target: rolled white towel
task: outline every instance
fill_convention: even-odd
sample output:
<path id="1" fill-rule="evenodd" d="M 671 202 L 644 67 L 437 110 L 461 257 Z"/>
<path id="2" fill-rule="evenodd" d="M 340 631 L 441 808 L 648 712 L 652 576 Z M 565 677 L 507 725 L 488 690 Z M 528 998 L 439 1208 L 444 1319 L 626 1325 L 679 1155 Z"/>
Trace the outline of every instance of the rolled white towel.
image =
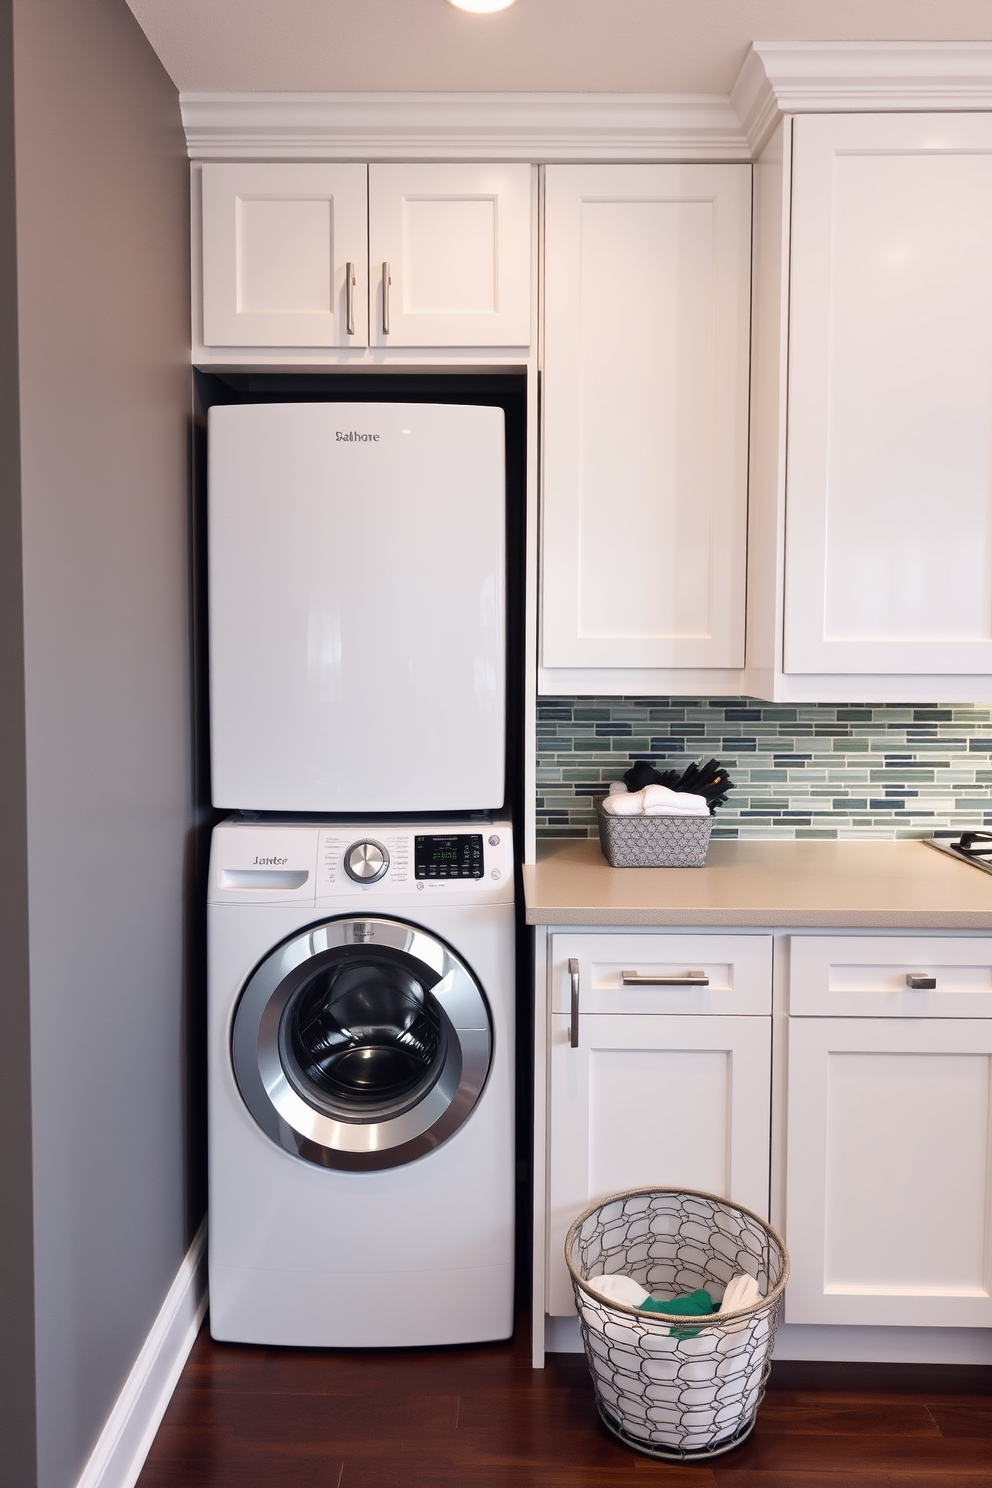
<path id="1" fill-rule="evenodd" d="M 735 1276 L 728 1284 L 719 1309 L 721 1313 L 734 1312 L 753 1305 L 761 1299 L 762 1295 L 757 1281 L 747 1273 Z"/>
<path id="2" fill-rule="evenodd" d="M 641 794 L 644 799 L 643 812 L 647 815 L 704 816 L 709 814 L 709 804 L 703 796 L 691 793 L 674 791 L 667 787 L 655 783 L 645 787 Z"/>
<path id="3" fill-rule="evenodd" d="M 617 1302 L 632 1307 L 638 1307 L 651 1295 L 631 1277 L 620 1274 L 600 1274 L 586 1279 L 586 1285 L 599 1296 L 609 1302 Z"/>
<path id="4" fill-rule="evenodd" d="M 644 814 L 644 791 L 631 793 L 627 792 L 617 792 L 609 794 L 602 799 L 602 809 L 608 814 L 623 816 L 632 816 Z"/>
<path id="5" fill-rule="evenodd" d="M 615 780 L 610 783 L 609 790 L 609 795 L 618 794 L 624 794 L 628 793 L 626 785 L 623 780 Z"/>
<path id="6" fill-rule="evenodd" d="M 641 792 L 644 802 L 645 811 L 662 809 L 669 805 L 676 806 L 683 798 L 679 793 L 666 786 L 659 784 L 649 784 L 643 788 Z"/>

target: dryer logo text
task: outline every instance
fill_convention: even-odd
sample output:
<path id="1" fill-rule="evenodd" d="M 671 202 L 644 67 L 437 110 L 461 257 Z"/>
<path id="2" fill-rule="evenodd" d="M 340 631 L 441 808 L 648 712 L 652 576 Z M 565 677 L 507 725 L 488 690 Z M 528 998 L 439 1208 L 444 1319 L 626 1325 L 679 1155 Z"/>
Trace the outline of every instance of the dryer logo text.
<path id="1" fill-rule="evenodd" d="M 277 866 L 285 864 L 289 860 L 285 857 L 260 857 L 256 856 L 253 861 L 254 865 L 259 866 Z"/>

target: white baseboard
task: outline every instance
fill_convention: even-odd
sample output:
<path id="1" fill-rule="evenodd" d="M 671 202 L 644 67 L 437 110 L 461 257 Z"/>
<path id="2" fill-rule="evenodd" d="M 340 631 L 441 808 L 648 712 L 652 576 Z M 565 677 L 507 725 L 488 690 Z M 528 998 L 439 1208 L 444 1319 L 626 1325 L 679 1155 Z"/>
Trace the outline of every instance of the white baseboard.
<path id="1" fill-rule="evenodd" d="M 984 1328 L 867 1327 L 783 1324 L 777 1332 L 773 1359 L 812 1362 L 848 1362 L 992 1365 L 992 1330 Z M 548 1353 L 576 1353 L 583 1349 L 578 1317 L 546 1317 L 545 1347 Z"/>
<path id="2" fill-rule="evenodd" d="M 207 1306 L 206 1222 L 205 1218 L 183 1261 L 91 1455 L 75 1488 L 134 1488 L 137 1479 L 201 1325 Z"/>
<path id="3" fill-rule="evenodd" d="M 992 1330 L 986 1328 L 888 1327 L 783 1324 L 777 1334 L 773 1358 L 777 1360 L 858 1362 L 992 1365 Z"/>

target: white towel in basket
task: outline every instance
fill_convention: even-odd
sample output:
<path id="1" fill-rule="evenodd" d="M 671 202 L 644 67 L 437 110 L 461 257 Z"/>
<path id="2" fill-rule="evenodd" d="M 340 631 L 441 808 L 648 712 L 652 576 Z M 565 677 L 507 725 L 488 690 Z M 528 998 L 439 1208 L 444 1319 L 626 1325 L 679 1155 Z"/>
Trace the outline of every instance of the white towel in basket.
<path id="1" fill-rule="evenodd" d="M 643 792 L 629 793 L 625 791 L 608 794 L 602 801 L 602 809 L 608 814 L 620 816 L 634 816 L 643 814 Z"/>
<path id="2" fill-rule="evenodd" d="M 643 798 L 643 811 L 645 815 L 704 816 L 709 815 L 709 804 L 703 796 L 687 792 L 677 792 L 658 784 L 649 784 L 640 793 Z"/>
<path id="3" fill-rule="evenodd" d="M 677 792 L 658 784 L 651 784 L 636 792 L 612 789 L 602 800 L 602 808 L 607 814 L 621 816 L 647 815 L 652 816 L 705 816 L 709 814 L 709 805 L 703 796 L 686 792 Z"/>
<path id="4" fill-rule="evenodd" d="M 747 1273 L 734 1276 L 728 1284 L 719 1309 L 720 1313 L 733 1312 L 753 1305 L 760 1300 L 762 1295 L 757 1281 Z"/>
<path id="5" fill-rule="evenodd" d="M 630 1307 L 638 1307 L 651 1295 L 631 1277 L 620 1274 L 599 1274 L 586 1279 L 586 1285 L 598 1295 L 608 1302 L 617 1302 Z"/>

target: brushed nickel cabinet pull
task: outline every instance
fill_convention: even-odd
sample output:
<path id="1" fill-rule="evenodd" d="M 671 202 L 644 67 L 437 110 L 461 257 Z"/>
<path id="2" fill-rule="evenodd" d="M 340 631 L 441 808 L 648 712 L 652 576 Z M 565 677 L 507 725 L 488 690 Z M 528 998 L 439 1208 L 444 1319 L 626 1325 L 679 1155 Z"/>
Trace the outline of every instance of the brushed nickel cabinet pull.
<path id="1" fill-rule="evenodd" d="M 388 335 L 390 330 L 389 291 L 391 284 L 390 266 L 388 261 L 383 261 L 382 266 L 382 326 L 383 334 Z"/>
<path id="2" fill-rule="evenodd" d="M 574 1049 L 579 1047 L 579 1000 L 580 996 L 579 985 L 579 961 L 575 958 L 569 958 L 568 967 L 571 987 L 570 998 L 570 1046 Z"/>
<path id="3" fill-rule="evenodd" d="M 354 262 L 348 261 L 346 265 L 346 332 L 350 336 L 355 335 L 354 294 L 356 279 L 355 266 Z"/>
<path id="4" fill-rule="evenodd" d="M 936 977 L 927 973 L 908 973 L 906 977 L 906 983 L 907 987 L 913 990 L 935 990 L 937 985 Z"/>
<path id="5" fill-rule="evenodd" d="M 629 970 L 625 970 L 621 973 L 623 986 L 684 986 L 705 987 L 709 985 L 709 976 L 702 971 L 692 970 L 680 975 L 643 974 Z"/>

